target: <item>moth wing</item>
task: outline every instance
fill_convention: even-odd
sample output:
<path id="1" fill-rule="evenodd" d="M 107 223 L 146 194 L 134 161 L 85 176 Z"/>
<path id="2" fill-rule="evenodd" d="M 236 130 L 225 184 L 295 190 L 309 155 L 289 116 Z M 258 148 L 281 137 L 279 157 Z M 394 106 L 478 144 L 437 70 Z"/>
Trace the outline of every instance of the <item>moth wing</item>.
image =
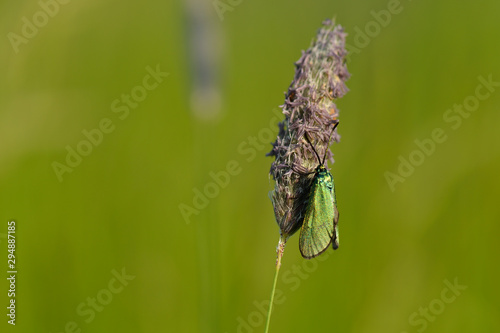
<path id="1" fill-rule="evenodd" d="M 332 187 L 327 186 L 327 181 L 321 178 L 316 175 L 312 184 L 309 201 L 307 205 L 303 223 L 301 229 L 299 241 L 299 248 L 301 253 L 304 258 L 309 259 L 316 257 L 327 249 L 331 242 L 334 236 L 334 220 L 339 215 L 335 213 L 336 208 L 334 204 L 334 194 Z"/>
<path id="2" fill-rule="evenodd" d="M 333 192 L 332 190 L 333 196 L 334 218 L 334 230 L 332 242 L 332 247 L 334 250 L 338 249 L 339 245 L 339 230 L 338 225 L 339 213 L 337 208 L 337 204 L 335 192 L 335 188 L 333 186 Z"/>
<path id="3" fill-rule="evenodd" d="M 334 200 L 334 230 L 332 242 L 332 247 L 334 250 L 338 249 L 339 245 L 339 232 L 338 223 L 339 213 L 337 209 L 336 203 Z"/>

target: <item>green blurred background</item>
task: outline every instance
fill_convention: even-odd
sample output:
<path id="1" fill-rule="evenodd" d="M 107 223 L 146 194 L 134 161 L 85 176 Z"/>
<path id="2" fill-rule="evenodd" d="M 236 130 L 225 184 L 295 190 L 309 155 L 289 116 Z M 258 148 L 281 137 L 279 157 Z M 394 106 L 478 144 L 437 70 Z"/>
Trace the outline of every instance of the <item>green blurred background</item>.
<path id="1" fill-rule="evenodd" d="M 333 17 L 345 27 L 351 47 L 349 93 L 339 102 L 341 143 L 333 146 L 336 162 L 331 171 L 335 175 L 340 214 L 341 248 L 309 263 L 300 257 L 296 235 L 287 243 L 278 288 L 282 292 L 272 318 L 270 332 L 500 332 L 499 282 L 499 249 L 500 90 L 498 86 L 455 130 L 442 118 L 446 111 L 475 93 L 481 76 L 500 82 L 498 1 L 492 1 L 313 1 L 220 1 L 222 21 L 211 0 L 186 2 L 72 1 L 52 8 L 53 17 L 36 16 L 41 28 L 14 49 L 10 32 L 22 36 L 23 26 L 43 9 L 37 1 L 5 1 L 1 2 L 0 101 L 0 238 L 2 270 L 7 277 L 7 221 L 17 221 L 17 326 L 7 324 L 7 279 L 0 281 L 2 332 L 264 332 L 264 317 L 259 308 L 267 306 L 274 272 L 275 250 L 279 235 L 268 193 L 274 187 L 267 174 L 273 159 L 267 157 L 270 128 L 276 135 L 276 112 L 294 75 L 294 63 L 308 46 L 324 18 Z M 435 128 L 442 128 L 448 139 L 391 190 L 384 173 L 397 173 L 400 155 L 407 159 L 417 147 L 414 141 L 428 139 Z M 73 149 L 107 117 L 115 128 L 59 182 L 52 163 L 65 163 L 68 145 Z M 169 75 L 126 115 L 112 111 L 112 103 L 142 84 L 144 77 L 157 66 Z M 237 165 L 234 175 L 188 218 L 183 218 L 179 207 L 192 206 L 196 191 L 213 182 L 210 173 L 225 170 L 230 162 Z M 397 8 L 385 27 L 376 21 L 372 12 Z M 447 304 L 453 293 L 445 289 L 456 280 L 467 288 Z M 372 36 L 364 40 L 357 31 L 368 27 Z M 121 285 L 115 277 L 124 271 L 128 277 Z M 427 318 L 419 312 L 432 306 Z"/>

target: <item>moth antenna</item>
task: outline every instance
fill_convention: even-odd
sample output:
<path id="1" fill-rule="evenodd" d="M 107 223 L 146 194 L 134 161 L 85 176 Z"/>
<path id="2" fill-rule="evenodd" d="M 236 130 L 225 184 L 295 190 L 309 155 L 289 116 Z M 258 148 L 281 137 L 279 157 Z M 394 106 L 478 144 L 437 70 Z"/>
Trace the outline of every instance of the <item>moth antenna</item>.
<path id="1" fill-rule="evenodd" d="M 327 146 L 326 146 L 324 155 L 323 160 L 321 165 L 325 166 L 324 165 L 326 164 L 324 164 L 326 156 L 332 135 L 337 126 L 338 126 L 339 122 L 340 121 L 337 121 L 334 126 L 330 134 Z"/>
<path id="2" fill-rule="evenodd" d="M 317 152 L 312 144 L 309 139 L 308 136 L 307 132 L 303 132 L 305 133 L 305 137 L 307 141 L 310 145 L 317 157 L 319 163 L 321 163 L 321 160 Z"/>

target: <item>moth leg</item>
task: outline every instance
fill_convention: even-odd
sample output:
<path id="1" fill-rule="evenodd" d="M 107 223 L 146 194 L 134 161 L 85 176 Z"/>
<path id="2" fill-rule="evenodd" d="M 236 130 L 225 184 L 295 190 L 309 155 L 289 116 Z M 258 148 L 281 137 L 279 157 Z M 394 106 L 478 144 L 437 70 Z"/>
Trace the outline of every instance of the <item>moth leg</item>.
<path id="1" fill-rule="evenodd" d="M 332 239 L 332 247 L 335 251 L 336 250 L 339 248 L 339 232 L 338 227 L 339 226 L 335 225 Z"/>

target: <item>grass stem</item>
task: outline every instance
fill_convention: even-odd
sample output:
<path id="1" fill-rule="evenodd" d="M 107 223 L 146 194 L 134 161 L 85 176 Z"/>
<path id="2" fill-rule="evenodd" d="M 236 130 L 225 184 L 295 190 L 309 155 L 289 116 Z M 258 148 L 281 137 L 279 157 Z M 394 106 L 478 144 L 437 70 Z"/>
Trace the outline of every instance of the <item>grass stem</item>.
<path id="1" fill-rule="evenodd" d="M 268 333 L 269 329 L 270 320 L 273 306 L 274 300 L 275 291 L 277 283 L 279 272 L 281 265 L 281 260 L 284 250 L 286 242 L 286 238 L 285 240 L 282 235 L 280 238 L 277 249 L 277 253 L 276 268 L 273 285 L 271 293 L 271 295 L 269 307 L 266 324 L 265 329 L 265 333 Z"/>

